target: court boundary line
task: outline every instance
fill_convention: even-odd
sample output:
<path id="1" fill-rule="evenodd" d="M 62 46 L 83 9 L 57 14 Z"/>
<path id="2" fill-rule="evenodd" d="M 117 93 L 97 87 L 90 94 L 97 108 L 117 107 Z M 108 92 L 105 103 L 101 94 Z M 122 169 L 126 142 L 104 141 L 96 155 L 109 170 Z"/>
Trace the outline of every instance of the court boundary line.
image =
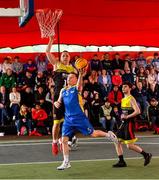
<path id="1" fill-rule="evenodd" d="M 7 166 L 18 165 L 29 165 L 38 164 L 36 165 L 43 164 L 55 164 L 63 161 L 50 161 L 46 162 L 46 161 L 44 162 L 33 162 L 19 163 L 8 163 L 0 164 L 0 166 L 5 166 L 9 165 Z M 72 163 L 88 162 L 103 161 L 111 161 L 119 159 L 117 158 L 111 158 L 107 159 L 96 159 L 82 160 L 71 160 Z M 128 160 L 139 159 L 143 159 L 143 157 L 128 157 L 124 159 Z M 159 156 L 153 156 L 153 159 L 158 159 L 159 157 Z"/>

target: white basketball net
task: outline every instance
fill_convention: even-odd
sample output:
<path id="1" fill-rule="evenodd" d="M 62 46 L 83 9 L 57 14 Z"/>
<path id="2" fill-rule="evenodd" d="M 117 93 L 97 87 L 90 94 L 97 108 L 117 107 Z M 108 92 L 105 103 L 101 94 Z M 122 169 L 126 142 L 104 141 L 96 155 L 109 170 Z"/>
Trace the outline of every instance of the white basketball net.
<path id="1" fill-rule="evenodd" d="M 39 9 L 41 10 L 37 10 L 36 15 L 39 25 L 41 33 L 41 37 L 44 38 L 51 37 L 49 36 L 54 36 L 55 34 L 55 27 L 57 23 L 60 19 L 63 13 L 64 12 L 60 9 L 57 9 L 54 11 L 50 9 Z"/>

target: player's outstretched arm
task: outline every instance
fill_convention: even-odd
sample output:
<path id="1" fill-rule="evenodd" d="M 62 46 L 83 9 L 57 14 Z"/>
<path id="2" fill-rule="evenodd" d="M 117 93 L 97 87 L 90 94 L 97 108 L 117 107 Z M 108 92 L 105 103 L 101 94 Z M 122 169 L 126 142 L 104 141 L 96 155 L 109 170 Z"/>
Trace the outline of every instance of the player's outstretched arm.
<path id="1" fill-rule="evenodd" d="M 55 57 L 51 52 L 51 48 L 54 40 L 54 38 L 55 37 L 51 36 L 50 35 L 49 40 L 46 50 L 46 55 L 48 59 L 52 65 L 55 65 L 58 61 Z"/>

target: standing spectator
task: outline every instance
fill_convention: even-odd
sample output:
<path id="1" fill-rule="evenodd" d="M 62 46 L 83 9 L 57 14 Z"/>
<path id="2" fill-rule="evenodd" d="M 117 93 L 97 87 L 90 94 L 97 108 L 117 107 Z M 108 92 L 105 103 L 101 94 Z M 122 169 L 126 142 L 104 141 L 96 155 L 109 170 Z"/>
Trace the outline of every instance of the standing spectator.
<path id="1" fill-rule="evenodd" d="M 108 100 L 111 104 L 112 106 L 116 106 L 120 107 L 121 100 L 123 96 L 121 91 L 120 91 L 118 86 L 114 86 L 112 91 L 110 91 L 110 93 L 108 95 Z"/>
<path id="2" fill-rule="evenodd" d="M 94 97 L 91 104 L 92 104 L 93 119 L 92 123 L 93 127 L 100 127 L 101 125 L 99 119 L 100 121 L 100 108 L 103 102 L 101 100 L 99 96 L 99 93 L 95 92 L 94 93 Z"/>
<path id="3" fill-rule="evenodd" d="M 139 68 L 140 67 L 144 67 L 145 68 L 147 64 L 146 61 L 145 57 L 144 56 L 143 52 L 139 52 L 138 55 L 138 57 L 136 59 L 137 67 Z"/>
<path id="4" fill-rule="evenodd" d="M 28 106 L 22 105 L 20 108 L 20 110 L 18 114 L 18 118 L 16 119 L 15 123 L 17 130 L 17 134 L 18 136 L 21 135 L 21 130 L 22 126 L 25 126 L 26 127 L 28 132 L 29 132 L 29 135 L 31 135 L 32 127 L 31 113 L 29 111 L 27 107 Z"/>
<path id="5" fill-rule="evenodd" d="M 40 54 L 35 57 L 35 62 L 37 69 L 38 72 L 43 72 L 45 74 L 47 72 L 48 60 L 46 56 L 42 54 Z"/>
<path id="6" fill-rule="evenodd" d="M 21 96 L 19 92 L 17 90 L 15 86 L 14 88 L 13 86 L 12 91 L 9 95 L 10 104 L 12 116 L 14 121 L 15 120 L 18 118 L 19 107 L 20 109 Z"/>
<path id="7" fill-rule="evenodd" d="M 99 59 L 97 54 L 94 54 L 93 58 L 90 60 L 90 71 L 96 70 L 95 71 L 97 72 L 102 69 L 101 62 Z"/>

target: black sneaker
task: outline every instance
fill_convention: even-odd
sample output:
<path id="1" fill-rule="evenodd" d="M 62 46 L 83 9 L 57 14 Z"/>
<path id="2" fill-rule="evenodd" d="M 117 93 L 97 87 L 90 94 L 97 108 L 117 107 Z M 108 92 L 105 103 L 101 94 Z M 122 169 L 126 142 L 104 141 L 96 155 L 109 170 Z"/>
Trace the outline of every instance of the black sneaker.
<path id="1" fill-rule="evenodd" d="M 123 167 L 127 167 L 127 165 L 125 161 L 118 161 L 117 163 L 113 165 L 114 168 Z"/>
<path id="2" fill-rule="evenodd" d="M 147 154 L 144 159 L 145 159 L 144 164 L 144 166 L 146 166 L 150 163 L 152 156 L 152 154 L 151 153 L 147 153 Z"/>

